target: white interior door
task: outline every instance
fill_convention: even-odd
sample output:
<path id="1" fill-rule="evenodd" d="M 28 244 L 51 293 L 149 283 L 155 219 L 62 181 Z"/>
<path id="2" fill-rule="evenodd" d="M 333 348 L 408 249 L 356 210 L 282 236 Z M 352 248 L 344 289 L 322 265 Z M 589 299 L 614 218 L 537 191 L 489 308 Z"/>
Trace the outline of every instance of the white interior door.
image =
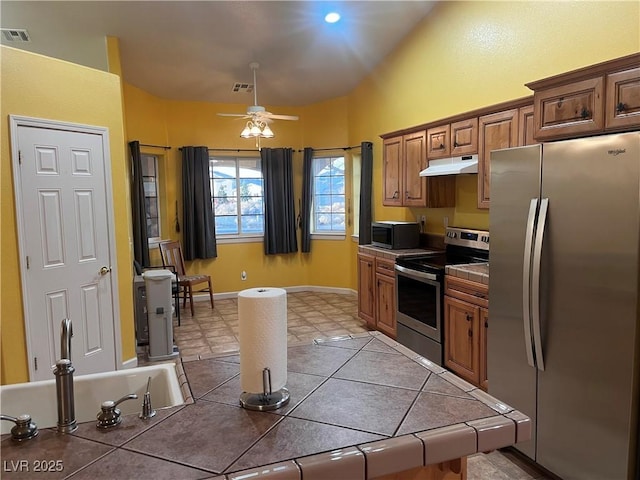
<path id="1" fill-rule="evenodd" d="M 116 276 L 111 266 L 115 261 L 115 252 L 109 220 L 111 204 L 107 132 L 75 131 L 68 126 L 30 125 L 12 121 L 14 164 L 24 306 L 31 381 L 52 378 L 51 366 L 60 358 L 60 326 L 63 318 L 71 318 L 73 331 L 71 359 L 78 375 L 117 369 L 116 323 L 114 295 L 117 291 Z M 15 162 L 15 153 L 20 161 Z"/>

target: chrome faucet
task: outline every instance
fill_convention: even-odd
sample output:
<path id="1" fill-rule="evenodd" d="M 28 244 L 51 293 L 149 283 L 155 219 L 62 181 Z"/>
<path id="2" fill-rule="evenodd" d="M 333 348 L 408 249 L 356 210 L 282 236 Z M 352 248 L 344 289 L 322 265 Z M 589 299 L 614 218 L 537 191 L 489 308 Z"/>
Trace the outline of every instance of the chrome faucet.
<path id="1" fill-rule="evenodd" d="M 75 407 L 73 377 L 74 368 L 71 361 L 71 338 L 73 335 L 71 320 L 66 318 L 62 320 L 61 331 L 61 359 L 56 362 L 56 366 L 53 372 L 55 376 L 56 384 L 56 392 L 58 419 L 57 426 L 58 433 L 71 433 L 77 429 L 77 424 L 75 418 Z"/>

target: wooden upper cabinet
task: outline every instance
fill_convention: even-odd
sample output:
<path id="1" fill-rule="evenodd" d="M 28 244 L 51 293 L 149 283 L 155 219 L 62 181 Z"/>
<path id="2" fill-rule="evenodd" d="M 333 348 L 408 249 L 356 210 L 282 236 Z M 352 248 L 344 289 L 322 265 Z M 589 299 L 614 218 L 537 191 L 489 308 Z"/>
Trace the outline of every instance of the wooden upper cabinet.
<path id="1" fill-rule="evenodd" d="M 538 141 L 598 132 L 604 128 L 604 106 L 603 102 L 604 86 L 604 77 L 594 78 L 534 92 L 534 99 L 535 110 L 534 115 L 534 136 Z"/>
<path id="2" fill-rule="evenodd" d="M 427 167 L 426 149 L 427 145 L 427 134 L 425 130 L 383 139 L 383 163 L 384 167 L 383 190 L 384 194 L 383 205 L 388 206 L 421 207 L 439 208 L 455 206 L 455 179 L 442 177 L 427 178 L 420 176 L 420 172 Z"/>
<path id="3" fill-rule="evenodd" d="M 478 149 L 478 119 L 475 117 L 448 124 L 444 124 L 427 130 L 427 159 L 430 160 L 477 153 Z"/>
<path id="4" fill-rule="evenodd" d="M 403 202 L 402 189 L 403 173 L 402 175 L 403 157 L 403 142 L 402 137 L 392 137 L 384 140 L 383 145 L 383 205 L 390 206 L 401 206 Z"/>
<path id="5" fill-rule="evenodd" d="M 451 140 L 451 156 L 457 156 L 473 154 L 477 153 L 478 149 L 478 118 L 472 118 L 457 122 L 451 124 L 450 128 Z"/>
<path id="6" fill-rule="evenodd" d="M 605 128 L 612 129 L 623 128 L 640 124 L 640 67 L 624 71 L 614 73 L 607 75 L 606 84 L 606 107 Z"/>
<path id="7" fill-rule="evenodd" d="M 405 161 L 404 174 L 404 206 L 416 206 L 418 207 L 426 205 L 426 183 L 424 178 L 419 175 L 422 170 L 426 168 L 427 164 L 425 146 L 426 137 L 425 131 L 419 132 L 403 136 L 403 144 Z"/>
<path id="8" fill-rule="evenodd" d="M 451 157 L 450 132 L 450 124 L 447 124 L 427 129 L 427 157 L 429 160 L 434 159 Z"/>
<path id="9" fill-rule="evenodd" d="M 637 130 L 640 126 L 640 52 L 525 84 L 534 91 L 534 137 L 537 142 L 573 138 L 609 132 Z"/>
<path id="10" fill-rule="evenodd" d="M 517 146 L 518 142 L 518 108 L 483 116 L 479 118 L 479 143 L 478 166 L 478 208 L 489 208 L 490 196 L 490 154 L 492 150 L 509 148 Z"/>
<path id="11" fill-rule="evenodd" d="M 535 144 L 537 143 L 534 137 L 534 108 L 532 104 L 519 109 L 518 126 L 518 146 L 525 146 Z"/>

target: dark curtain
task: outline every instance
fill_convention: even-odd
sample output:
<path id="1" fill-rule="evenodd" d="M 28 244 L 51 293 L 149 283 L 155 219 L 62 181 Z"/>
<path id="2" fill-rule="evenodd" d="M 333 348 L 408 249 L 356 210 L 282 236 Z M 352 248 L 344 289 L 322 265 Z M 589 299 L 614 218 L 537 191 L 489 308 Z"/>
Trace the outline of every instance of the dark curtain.
<path id="1" fill-rule="evenodd" d="M 313 174 L 312 170 L 313 152 L 312 148 L 304 147 L 303 168 L 303 173 L 302 196 L 300 216 L 301 242 L 301 251 L 304 253 L 309 253 L 311 249 L 311 209 L 313 194 Z"/>
<path id="2" fill-rule="evenodd" d="M 373 146 L 371 142 L 361 142 L 361 173 L 360 196 L 359 237 L 359 245 L 371 244 L 372 203 L 372 182 L 373 160 L 372 148 Z"/>
<path id="3" fill-rule="evenodd" d="M 293 164 L 292 160 L 293 152 L 292 148 L 280 148 L 274 149 L 262 148 L 261 152 L 262 168 L 264 179 L 265 211 L 265 223 L 264 242 L 265 254 L 292 253 L 297 251 L 297 245 L 293 180 Z"/>
<path id="4" fill-rule="evenodd" d="M 209 172 L 209 157 L 207 147 L 202 146 L 196 147 L 188 146 L 182 148 L 182 177 L 183 199 L 183 255 L 186 260 L 213 258 L 217 257 L 217 248 L 215 234 L 215 220 L 212 203 Z"/>
<path id="5" fill-rule="evenodd" d="M 143 267 L 150 266 L 148 242 L 146 210 L 145 197 L 140 149 L 140 145 L 138 141 L 133 141 L 129 143 L 131 155 L 131 162 L 133 169 L 132 194 L 131 193 L 132 203 L 133 240 L 134 248 L 134 260 Z"/>

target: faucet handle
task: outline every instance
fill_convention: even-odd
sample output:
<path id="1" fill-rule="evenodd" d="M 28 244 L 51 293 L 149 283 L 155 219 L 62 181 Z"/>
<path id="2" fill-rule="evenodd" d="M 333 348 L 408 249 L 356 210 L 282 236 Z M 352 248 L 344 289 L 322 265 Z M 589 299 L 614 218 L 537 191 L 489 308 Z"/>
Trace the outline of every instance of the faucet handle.
<path id="1" fill-rule="evenodd" d="M 116 407 L 124 401 L 138 398 L 138 394 L 128 394 L 116 401 L 108 400 L 101 403 L 101 412 L 98 413 L 96 427 L 102 429 L 114 427 L 121 423 L 121 411 Z"/>
<path id="2" fill-rule="evenodd" d="M 17 417 L 14 417 L 6 415 L 0 415 L 0 420 L 5 420 L 14 422 L 15 426 L 11 428 L 12 439 L 19 442 L 21 441 L 30 439 L 38 435 L 37 425 L 33 422 L 29 414 L 22 414 Z"/>

